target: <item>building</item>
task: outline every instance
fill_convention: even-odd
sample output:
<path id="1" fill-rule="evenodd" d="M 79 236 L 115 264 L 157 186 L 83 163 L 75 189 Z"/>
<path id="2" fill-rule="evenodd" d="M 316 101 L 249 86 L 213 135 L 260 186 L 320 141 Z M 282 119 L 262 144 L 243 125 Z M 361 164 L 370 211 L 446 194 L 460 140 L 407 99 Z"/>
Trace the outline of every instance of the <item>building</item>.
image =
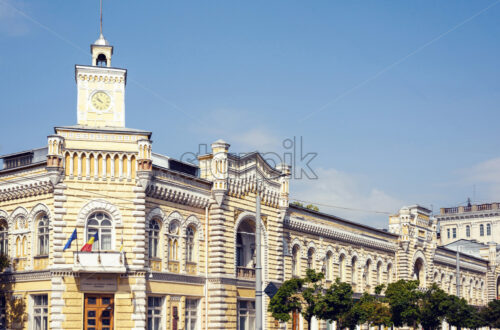
<path id="1" fill-rule="evenodd" d="M 101 34 L 91 48 L 92 61 L 90 66 L 76 65 L 75 70 L 78 122 L 73 126 L 55 127 L 43 148 L 2 156 L 4 166 L 0 173 L 0 252 L 7 254 L 12 264 L 0 277 L 6 299 L 0 299 L 0 320 L 10 328 L 40 329 L 253 329 L 255 317 L 255 216 L 257 191 L 261 197 L 262 215 L 260 219 L 264 286 L 270 282 L 280 283 L 294 276 L 304 276 L 307 268 L 325 271 L 327 283 L 338 277 L 352 284 L 357 294 L 372 292 L 377 284 L 416 277 L 424 288 L 434 282 L 450 293 L 462 293 L 473 304 L 483 304 L 496 297 L 496 248 L 492 246 L 484 257 L 460 253 L 461 274 L 457 283 L 455 269 L 455 250 L 437 245 L 437 224 L 427 209 L 416 205 L 404 208 L 389 219 L 389 231 L 384 231 L 289 203 L 289 165 L 271 167 L 258 152 L 239 156 L 229 152 L 229 144 L 221 140 L 213 142 L 211 153 L 199 157 L 199 167 L 153 152 L 152 132 L 125 127 L 125 91 L 127 71 L 110 66 L 114 49 Z M 276 323 L 266 311 L 268 298 L 264 297 L 263 315 L 266 329 L 284 329 L 287 325 Z M 90 252 L 79 251 L 92 237 L 97 237 Z M 295 315 L 289 327 L 305 327 L 299 315 Z M 77 237 L 68 249 L 63 248 L 76 229 Z M 314 328 L 327 328 L 324 322 L 314 321 Z"/>
<path id="2" fill-rule="evenodd" d="M 446 208 L 441 208 L 440 214 L 436 216 L 440 229 L 440 240 L 443 245 L 463 239 L 468 240 L 474 240 L 478 242 L 485 243 L 496 240 L 494 235 L 500 233 L 500 203 L 472 204 L 469 201 L 466 206 L 461 206 Z"/>

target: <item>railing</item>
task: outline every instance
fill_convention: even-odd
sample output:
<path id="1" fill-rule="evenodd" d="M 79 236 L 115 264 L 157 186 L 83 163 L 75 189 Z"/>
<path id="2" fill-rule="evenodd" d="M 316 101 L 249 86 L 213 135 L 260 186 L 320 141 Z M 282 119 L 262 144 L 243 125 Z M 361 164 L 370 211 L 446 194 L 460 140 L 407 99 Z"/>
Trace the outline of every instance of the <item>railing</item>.
<path id="1" fill-rule="evenodd" d="M 255 279 L 255 269 L 253 268 L 248 268 L 240 266 L 237 266 L 237 277 L 240 278 L 251 279 Z"/>
<path id="2" fill-rule="evenodd" d="M 178 261 L 169 261 L 168 264 L 168 268 L 169 272 L 175 273 L 179 273 L 180 271 L 180 265 Z"/>
<path id="3" fill-rule="evenodd" d="M 463 208 L 463 211 L 466 212 L 471 212 L 472 210 L 472 206 L 467 206 Z"/>
<path id="4" fill-rule="evenodd" d="M 488 210 L 492 210 L 492 204 L 479 204 L 481 205 L 477 205 L 477 210 L 479 211 Z"/>
<path id="5" fill-rule="evenodd" d="M 193 262 L 186 262 L 186 273 L 190 275 L 196 275 L 197 273 L 197 263 Z"/>
<path id="6" fill-rule="evenodd" d="M 27 263 L 27 258 L 14 258 L 12 261 L 12 267 L 14 271 L 22 271 L 26 269 Z"/>
<path id="7" fill-rule="evenodd" d="M 150 259 L 149 262 L 149 268 L 153 271 L 161 271 L 161 260 L 159 259 Z"/>
<path id="8" fill-rule="evenodd" d="M 73 271 L 78 272 L 108 273 L 125 273 L 126 269 L 124 259 L 124 254 L 120 252 L 114 251 L 97 251 L 93 252 L 74 252 L 74 260 Z"/>
<path id="9" fill-rule="evenodd" d="M 34 259 L 34 270 L 42 270 L 47 268 L 49 259 L 48 256 L 35 256 Z"/>
<path id="10" fill-rule="evenodd" d="M 454 207 L 450 208 L 444 208 L 444 212 L 445 214 L 458 213 L 458 207 Z"/>

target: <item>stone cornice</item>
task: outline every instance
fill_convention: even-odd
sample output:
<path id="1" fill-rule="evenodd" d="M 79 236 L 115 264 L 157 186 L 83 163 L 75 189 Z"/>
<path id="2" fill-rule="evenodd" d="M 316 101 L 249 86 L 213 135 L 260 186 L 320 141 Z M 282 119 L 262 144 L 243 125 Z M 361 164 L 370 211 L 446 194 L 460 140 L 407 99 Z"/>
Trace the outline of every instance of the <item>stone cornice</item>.
<path id="1" fill-rule="evenodd" d="M 320 236 L 348 243 L 365 246 L 366 247 L 391 252 L 395 252 L 397 249 L 397 245 L 389 242 L 365 236 L 323 225 L 304 220 L 289 218 L 290 217 L 284 219 L 284 227 L 289 229 Z"/>
<path id="2" fill-rule="evenodd" d="M 0 283 L 20 282 L 35 281 L 51 280 L 51 272 L 47 270 L 43 271 L 29 271 L 25 272 L 7 273 L 0 273 Z"/>
<path id="3" fill-rule="evenodd" d="M 438 263 L 449 266 L 456 267 L 456 258 L 453 257 L 440 254 L 436 251 L 436 253 L 434 256 L 433 261 L 434 263 Z M 482 266 L 471 263 L 466 261 L 460 260 L 460 266 L 462 269 L 466 269 L 475 272 L 481 273 L 483 274 L 487 272 L 487 266 Z"/>
<path id="4" fill-rule="evenodd" d="M 53 192 L 53 186 L 49 179 L 41 181 L 37 180 L 32 180 L 29 178 L 25 178 L 27 179 L 21 181 L 17 181 L 17 184 L 0 184 L 0 201 L 4 201 L 35 196 L 46 194 Z"/>
<path id="5" fill-rule="evenodd" d="M 193 189 L 188 187 L 184 187 L 180 185 L 168 182 L 161 182 L 157 180 L 151 184 L 147 187 L 146 191 L 146 195 L 150 197 L 194 207 L 202 208 L 206 207 L 209 203 L 210 199 L 210 195 L 201 191 L 198 189 Z"/>
<path id="6" fill-rule="evenodd" d="M 500 217 L 500 209 L 495 209 L 497 210 L 490 210 L 473 212 L 459 213 L 455 213 L 447 215 L 439 215 L 435 216 L 439 223 L 440 222 L 450 222 L 460 220 L 473 219 L 477 219 L 495 217 Z"/>
<path id="7" fill-rule="evenodd" d="M 201 276 L 196 276 L 180 274 L 166 273 L 156 272 L 152 272 L 151 275 L 153 276 L 148 278 L 149 281 L 174 282 L 181 283 L 197 284 L 202 285 L 205 283 L 205 278 Z"/>

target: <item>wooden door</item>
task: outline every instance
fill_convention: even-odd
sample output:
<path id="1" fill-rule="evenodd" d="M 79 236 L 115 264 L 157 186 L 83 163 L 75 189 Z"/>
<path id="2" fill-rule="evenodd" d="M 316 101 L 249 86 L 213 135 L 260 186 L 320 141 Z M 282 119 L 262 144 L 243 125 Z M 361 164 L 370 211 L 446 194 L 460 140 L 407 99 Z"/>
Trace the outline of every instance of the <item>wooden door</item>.
<path id="1" fill-rule="evenodd" d="M 112 330 L 113 328 L 114 300 L 113 295 L 91 294 L 85 294 L 84 327 L 85 330 Z"/>

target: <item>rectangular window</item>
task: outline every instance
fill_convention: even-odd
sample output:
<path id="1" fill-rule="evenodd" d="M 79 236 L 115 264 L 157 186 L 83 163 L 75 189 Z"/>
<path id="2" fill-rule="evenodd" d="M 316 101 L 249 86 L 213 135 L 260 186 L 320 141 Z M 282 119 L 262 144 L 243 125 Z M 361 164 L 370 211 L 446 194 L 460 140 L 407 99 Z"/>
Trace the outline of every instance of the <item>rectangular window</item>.
<path id="1" fill-rule="evenodd" d="M 448 227 L 447 232 L 447 237 L 449 240 L 450 236 L 450 230 Z"/>
<path id="2" fill-rule="evenodd" d="M 490 236 L 491 234 L 491 225 L 489 224 L 488 223 L 486 227 L 487 229 L 487 235 Z"/>
<path id="3" fill-rule="evenodd" d="M 238 300 L 238 330 L 255 330 L 255 301 L 250 301 Z"/>
<path id="4" fill-rule="evenodd" d="M 198 308 L 199 300 L 191 299 L 186 299 L 185 318 L 185 329 L 188 330 L 194 330 L 198 329 L 197 318 L 198 320 Z"/>
<path id="5" fill-rule="evenodd" d="M 148 297 L 148 330 L 157 330 L 161 329 L 162 307 L 163 298 L 161 297 Z"/>
<path id="6" fill-rule="evenodd" d="M 456 228 L 453 228 L 452 230 L 453 234 L 453 238 L 456 238 L 457 234 L 456 232 Z"/>
<path id="7" fill-rule="evenodd" d="M 33 323 L 34 321 L 33 330 L 49 330 L 48 323 L 48 295 L 44 294 L 45 295 L 33 295 Z"/>

